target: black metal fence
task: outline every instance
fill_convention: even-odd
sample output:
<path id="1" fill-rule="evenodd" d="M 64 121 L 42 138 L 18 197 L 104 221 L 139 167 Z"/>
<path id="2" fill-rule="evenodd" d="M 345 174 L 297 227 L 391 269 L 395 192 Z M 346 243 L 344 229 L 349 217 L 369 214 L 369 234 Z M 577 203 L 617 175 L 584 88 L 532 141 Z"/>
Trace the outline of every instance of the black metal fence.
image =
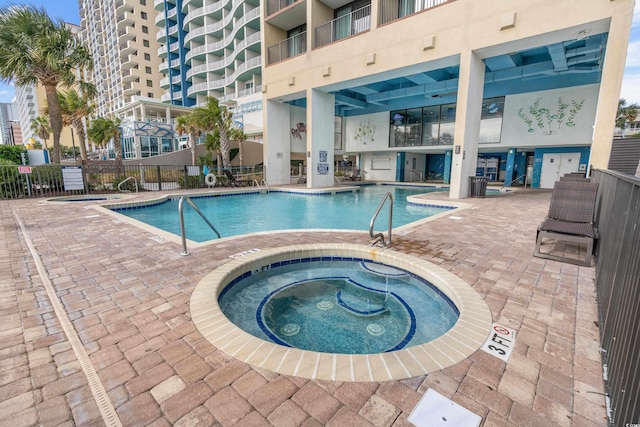
<path id="1" fill-rule="evenodd" d="M 597 247 L 596 278 L 600 324 L 601 344 L 607 393 L 610 400 L 610 425 L 615 426 L 637 425 L 640 421 L 640 178 L 611 171 L 595 170 L 592 175 L 592 181 L 599 183 L 597 224 L 599 232 L 599 238 Z"/>
<path id="2" fill-rule="evenodd" d="M 34 197 L 47 197 L 137 191 L 152 191 L 205 188 L 211 188 L 212 179 L 206 180 L 202 167 L 182 165 L 177 166 L 165 165 L 118 165 L 113 162 L 98 162 L 77 166 L 52 165 L 28 166 L 0 166 L 0 199 L 14 199 Z M 264 177 L 262 166 L 246 166 L 227 169 L 240 182 L 251 184 L 255 182 L 261 183 Z M 216 186 L 227 186 L 232 185 L 227 175 L 215 168 L 209 172 L 216 176 Z"/>

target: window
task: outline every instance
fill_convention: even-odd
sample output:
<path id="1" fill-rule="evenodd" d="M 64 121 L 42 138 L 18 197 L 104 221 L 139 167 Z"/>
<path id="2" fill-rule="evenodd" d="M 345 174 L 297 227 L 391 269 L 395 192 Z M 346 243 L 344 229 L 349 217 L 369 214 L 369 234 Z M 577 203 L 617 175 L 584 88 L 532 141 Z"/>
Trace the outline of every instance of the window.
<path id="1" fill-rule="evenodd" d="M 150 92 L 148 92 L 147 95 L 149 98 L 153 98 L 154 96 L 154 94 Z"/>
<path id="2" fill-rule="evenodd" d="M 142 31 L 144 34 L 148 34 L 149 30 L 148 27 L 143 25 L 142 27 Z"/>
<path id="3" fill-rule="evenodd" d="M 481 117 L 479 141 L 481 143 L 499 143 L 501 140 L 501 131 L 505 97 L 500 97 L 498 98 L 491 98 L 483 100 Z"/>
<path id="4" fill-rule="evenodd" d="M 144 53 L 144 59 L 148 61 L 151 59 L 150 56 L 150 54 L 148 53 Z"/>
<path id="5" fill-rule="evenodd" d="M 145 6 L 146 4 L 146 0 L 140 0 L 140 5 L 141 5 Z"/>
<path id="6" fill-rule="evenodd" d="M 141 18 L 146 20 L 147 18 L 147 13 L 143 11 L 141 13 Z"/>
<path id="7" fill-rule="evenodd" d="M 152 80 L 146 80 L 146 83 L 147 87 L 153 87 L 153 83 Z"/>
<path id="8" fill-rule="evenodd" d="M 144 39 L 143 42 L 143 46 L 145 47 L 149 47 L 150 45 L 149 40 Z"/>
<path id="9" fill-rule="evenodd" d="M 151 67 L 147 66 L 145 66 L 145 72 L 148 74 L 152 74 L 152 70 Z"/>
<path id="10" fill-rule="evenodd" d="M 390 124 L 389 147 L 416 146 L 453 145 L 454 138 L 455 122 L 456 104 L 446 104 L 410 109 L 391 111 L 390 116 Z"/>

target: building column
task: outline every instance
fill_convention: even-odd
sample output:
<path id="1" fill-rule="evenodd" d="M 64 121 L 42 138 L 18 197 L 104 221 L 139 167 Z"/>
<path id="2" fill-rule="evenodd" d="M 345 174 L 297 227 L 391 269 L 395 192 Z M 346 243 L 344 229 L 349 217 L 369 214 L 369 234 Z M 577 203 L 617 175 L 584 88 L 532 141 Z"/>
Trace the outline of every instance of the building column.
<path id="1" fill-rule="evenodd" d="M 307 184 L 308 188 L 328 187 L 334 185 L 334 131 L 335 95 L 314 89 L 307 89 L 307 113 Z"/>
<path id="2" fill-rule="evenodd" d="M 463 51 L 460 56 L 460 65 L 456 117 L 454 144 L 451 172 L 450 198 L 458 199 L 468 197 L 469 177 L 475 176 L 477 159 L 485 70 L 484 62 L 472 51 Z"/>
<path id="3" fill-rule="evenodd" d="M 290 151 L 290 109 L 288 104 L 271 100 L 266 100 L 264 133 L 263 154 L 265 169 L 265 178 L 268 185 L 285 185 L 290 184 Z"/>
<path id="4" fill-rule="evenodd" d="M 613 7 L 622 7 L 628 9 L 622 14 L 613 14 L 610 25 L 608 39 L 600 81 L 601 81 L 598 97 L 598 107 L 596 112 L 591 153 L 589 161 L 590 167 L 601 169 L 607 169 L 611 152 L 616 116 L 620 97 L 624 98 L 625 94 L 620 94 L 625 65 L 629 34 L 633 16 L 633 2 L 612 2 Z"/>

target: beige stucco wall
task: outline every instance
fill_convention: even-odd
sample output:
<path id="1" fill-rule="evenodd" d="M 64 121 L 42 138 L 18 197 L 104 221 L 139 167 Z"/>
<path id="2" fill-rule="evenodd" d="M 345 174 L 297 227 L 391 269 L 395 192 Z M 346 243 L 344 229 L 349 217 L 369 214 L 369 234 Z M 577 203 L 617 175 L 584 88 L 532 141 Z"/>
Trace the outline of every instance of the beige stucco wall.
<path id="1" fill-rule="evenodd" d="M 312 49 L 314 28 L 308 28 L 308 52 L 264 68 L 263 73 L 263 94 L 266 99 L 287 101 L 298 98 L 309 88 L 319 88 L 330 91 L 381 79 L 460 64 L 461 55 L 467 55 L 471 52 L 480 59 L 577 38 L 580 31 L 588 27 L 593 34 L 609 32 L 608 41 L 594 121 L 591 125 L 593 130 L 592 147 L 591 165 L 606 168 L 614 127 L 614 119 L 622 81 L 627 46 L 634 4 L 634 0 L 590 0 L 587 8 L 584 2 L 548 0 L 522 0 L 517 2 L 488 0 L 459 0 L 397 20 L 377 28 L 377 1 L 372 4 L 372 30 L 318 49 Z M 266 24 L 264 38 L 266 47 L 278 39 L 270 26 Z M 268 132 L 265 136 L 265 146 L 270 145 Z M 465 99 L 465 94 L 459 93 L 458 103 Z M 434 48 L 428 48 L 433 37 L 435 41 Z M 307 20 L 315 25 L 316 19 Z M 461 81 L 469 77 L 462 74 Z M 464 168 L 459 171 L 465 177 Z"/>

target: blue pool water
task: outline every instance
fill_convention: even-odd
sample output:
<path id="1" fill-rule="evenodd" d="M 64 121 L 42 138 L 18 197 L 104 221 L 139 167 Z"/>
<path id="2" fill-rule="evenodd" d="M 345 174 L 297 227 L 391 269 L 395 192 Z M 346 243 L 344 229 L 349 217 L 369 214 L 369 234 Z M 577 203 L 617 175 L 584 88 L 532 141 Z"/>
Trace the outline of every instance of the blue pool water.
<path id="1" fill-rule="evenodd" d="M 250 275 L 233 281 L 223 289 L 218 299 L 221 309 L 234 324 L 256 337 L 282 345 L 318 352 L 350 354 L 369 354 L 397 350 L 428 342 L 446 333 L 457 321 L 459 313 L 455 305 L 432 284 L 403 270 L 367 260 L 336 258 L 324 260 L 312 259 L 299 260 L 295 264 L 277 263 Z"/>
<path id="2" fill-rule="evenodd" d="M 371 217 L 387 192 L 392 192 L 394 205 L 393 218 L 393 227 L 398 227 L 452 209 L 444 206 L 437 207 L 409 204 L 406 200 L 407 196 L 435 191 L 435 188 L 401 186 L 372 185 L 360 187 L 359 191 L 320 195 L 316 195 L 271 191 L 267 193 L 198 197 L 191 198 L 198 207 L 220 233 L 222 238 L 257 232 L 297 229 L 323 229 L 368 230 Z M 113 209 L 121 214 L 131 217 L 158 228 L 180 235 L 178 208 L 179 199 L 175 198 L 159 204 L 135 208 Z M 199 242 L 215 239 L 216 235 L 189 205 L 184 204 L 185 231 L 188 239 Z M 385 231 L 388 226 L 388 205 L 385 205 L 377 219 L 374 227 L 376 231 Z"/>

